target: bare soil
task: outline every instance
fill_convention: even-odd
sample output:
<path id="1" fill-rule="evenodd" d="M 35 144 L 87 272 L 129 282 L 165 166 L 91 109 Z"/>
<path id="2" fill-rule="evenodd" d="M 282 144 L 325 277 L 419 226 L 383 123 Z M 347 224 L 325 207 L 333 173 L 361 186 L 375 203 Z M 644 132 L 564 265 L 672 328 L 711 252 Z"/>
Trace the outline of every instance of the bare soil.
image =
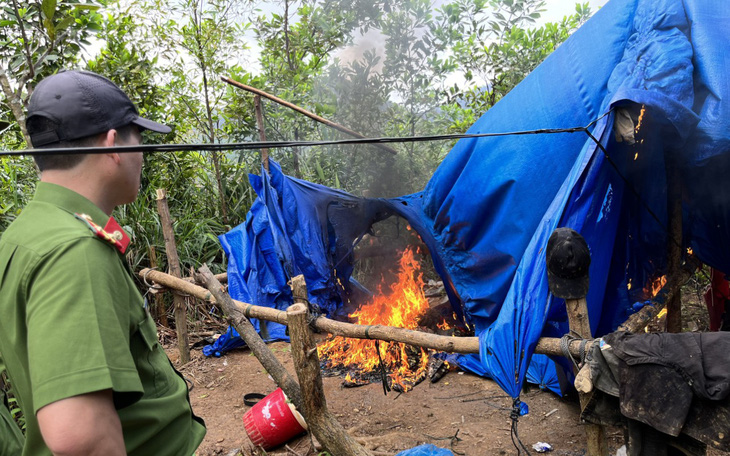
<path id="1" fill-rule="evenodd" d="M 463 372 L 451 372 L 436 383 L 422 382 L 409 392 L 384 394 L 381 383 L 354 388 L 342 388 L 342 379 L 337 377 L 323 378 L 328 407 L 336 416 L 342 425 L 364 445 L 378 454 L 392 454 L 425 443 L 452 450 L 456 455 L 512 455 L 518 454 L 510 439 L 510 400 L 495 382 Z M 206 421 L 208 431 L 197 455 L 234 455 L 238 452 L 244 455 L 318 455 L 307 435 L 266 453 L 257 450 L 250 444 L 241 419 L 249 407 L 244 405 L 242 396 L 248 393 L 268 394 L 277 387 L 248 349 L 237 349 L 219 358 L 205 358 L 200 351 L 192 351 L 192 361 L 180 369 L 195 385 L 190 394 L 193 410 Z M 562 399 L 552 393 L 533 388 L 523 394 L 522 399 L 529 405 L 530 413 L 519 420 L 519 437 L 528 448 L 538 442 L 549 442 L 555 450 L 550 454 L 576 456 L 585 454 L 585 434 L 578 420 L 579 410 L 575 398 Z M 283 365 L 295 376 L 288 343 L 278 342 L 269 345 Z M 609 444 L 613 453 L 623 444 L 623 432 L 617 428 L 609 431 Z M 173 347 L 167 351 L 174 363 L 178 355 Z"/>
<path id="2" fill-rule="evenodd" d="M 456 371 L 449 373 L 435 384 L 425 380 L 409 392 L 384 394 L 382 385 L 377 383 L 354 388 L 345 388 L 340 377 L 323 378 L 328 407 L 346 429 L 376 455 L 393 455 L 403 450 L 425 443 L 452 450 L 455 455 L 518 455 L 510 436 L 510 417 L 511 401 L 495 382 L 470 374 Z M 192 362 L 179 367 L 179 355 L 172 338 L 163 337 L 170 359 L 194 385 L 189 394 L 194 411 L 207 422 L 207 434 L 198 451 L 199 456 L 219 455 L 230 456 L 269 455 L 308 456 L 321 454 L 308 434 L 268 452 L 253 447 L 246 434 L 241 418 L 250 407 L 243 404 L 243 396 L 248 393 L 267 394 L 276 389 L 275 383 L 248 349 L 233 350 L 220 358 L 205 358 L 199 349 L 191 352 Z M 523 393 L 522 400 L 528 404 L 531 413 L 520 418 L 518 429 L 520 439 L 533 455 L 532 445 L 538 442 L 548 442 L 555 449 L 549 454 L 569 456 L 586 455 L 585 432 L 579 421 L 579 408 L 576 396 L 562 397 L 532 387 Z M 701 298 L 705 283 L 697 283 L 695 287 L 686 287 L 683 294 L 683 322 L 685 331 L 708 331 L 707 311 Z M 277 342 L 268 346 L 295 378 L 289 343 Z M 623 432 L 620 428 L 608 428 L 609 451 L 613 456 L 624 443 Z M 663 320 L 654 320 L 648 330 L 663 331 Z M 707 456 L 721 456 L 730 454 L 710 449 Z"/>

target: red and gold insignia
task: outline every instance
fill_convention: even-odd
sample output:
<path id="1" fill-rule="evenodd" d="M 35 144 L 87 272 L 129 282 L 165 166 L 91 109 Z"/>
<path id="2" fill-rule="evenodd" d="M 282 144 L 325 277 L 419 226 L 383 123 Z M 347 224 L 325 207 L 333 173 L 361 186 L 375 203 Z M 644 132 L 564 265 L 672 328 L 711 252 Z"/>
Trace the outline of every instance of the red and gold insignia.
<path id="1" fill-rule="evenodd" d="M 130 238 L 119 225 L 113 217 L 110 217 L 106 224 L 103 228 L 99 225 L 95 223 L 89 215 L 76 213 L 74 216 L 85 223 L 97 236 L 114 245 L 117 250 L 124 254 L 130 242 Z"/>

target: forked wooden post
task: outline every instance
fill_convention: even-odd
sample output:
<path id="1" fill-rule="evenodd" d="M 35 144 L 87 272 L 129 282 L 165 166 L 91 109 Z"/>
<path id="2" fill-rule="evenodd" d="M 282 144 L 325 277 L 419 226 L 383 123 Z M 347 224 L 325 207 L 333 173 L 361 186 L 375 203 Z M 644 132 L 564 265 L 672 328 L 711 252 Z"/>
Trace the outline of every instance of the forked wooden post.
<path id="1" fill-rule="evenodd" d="M 308 325 L 308 310 L 307 305 L 299 303 L 291 306 L 287 309 L 287 316 L 289 332 L 291 339 L 291 350 L 301 390 L 305 417 L 310 430 L 321 444 L 330 454 L 345 456 L 370 456 L 371 453 L 355 441 L 328 410 L 324 393 L 317 348 Z"/>
<path id="2" fill-rule="evenodd" d="M 168 262 L 168 267 L 171 275 L 177 278 L 182 276 L 176 245 L 173 226 L 167 201 L 165 189 L 156 189 L 157 196 L 156 200 L 165 242 Z M 190 354 L 188 338 L 186 307 L 185 298 L 179 293 L 173 293 L 174 309 L 174 315 L 181 363 L 186 365 L 190 360 Z"/>
<path id="3" fill-rule="evenodd" d="M 586 339 L 592 339 L 592 335 L 590 325 L 587 307 L 587 302 L 585 298 L 575 300 L 565 299 L 566 304 L 570 331 L 575 333 L 579 337 Z M 588 456 L 608 456 L 608 449 L 606 437 L 603 426 L 591 423 L 586 424 L 587 444 L 587 452 Z M 581 410 L 586 406 L 590 396 L 580 393 L 579 396 Z"/>

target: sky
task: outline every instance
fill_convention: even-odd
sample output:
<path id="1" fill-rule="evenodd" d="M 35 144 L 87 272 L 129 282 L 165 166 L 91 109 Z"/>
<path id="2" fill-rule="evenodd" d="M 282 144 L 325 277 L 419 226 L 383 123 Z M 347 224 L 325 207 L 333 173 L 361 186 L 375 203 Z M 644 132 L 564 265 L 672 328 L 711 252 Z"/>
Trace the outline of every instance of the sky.
<path id="1" fill-rule="evenodd" d="M 547 22 L 555 22 L 561 20 L 564 16 L 569 15 L 575 12 L 575 4 L 579 2 L 575 0 L 546 0 L 546 10 L 538 22 L 539 24 L 543 24 Z M 594 13 L 601 7 L 607 3 L 607 0 L 589 0 L 588 3 Z M 582 3 L 586 0 L 584 0 L 579 3 Z"/>
<path id="2" fill-rule="evenodd" d="M 565 16 L 575 13 L 575 6 L 578 0 L 546 0 L 545 10 L 540 18 L 535 25 L 539 27 L 548 22 L 556 22 L 561 20 Z M 376 32 L 372 32 L 365 36 L 355 39 L 355 45 L 354 49 L 341 50 L 335 54 L 342 60 L 346 61 L 350 58 L 359 58 L 362 54 L 363 48 L 382 47 L 382 38 L 376 36 Z M 250 49 L 246 52 L 249 62 L 247 66 L 255 73 L 260 69 L 258 63 L 258 47 L 253 40 L 249 43 Z M 92 40 L 91 46 L 87 47 L 85 54 L 85 58 L 90 58 L 99 52 L 102 44 L 100 40 Z M 601 7 L 606 4 L 608 0 L 579 0 L 582 2 L 588 1 L 589 5 L 594 13 Z M 261 12 L 265 14 L 279 9 L 281 6 L 271 1 L 271 7 L 267 8 L 265 4 L 261 8 Z M 433 0 L 433 4 L 437 6 L 446 2 L 446 0 Z"/>
<path id="3" fill-rule="evenodd" d="M 336 51 L 335 56 L 339 58 L 343 63 L 353 60 L 361 58 L 365 50 L 372 49 L 382 49 L 384 44 L 384 38 L 379 31 L 371 29 L 367 34 L 355 38 L 353 46 Z M 533 26 L 540 27 L 546 23 L 561 21 L 564 17 L 575 13 L 575 6 L 578 0 L 546 0 L 545 10 Z M 594 14 L 601 7 L 606 4 L 608 0 L 580 0 L 581 3 L 587 2 Z M 447 80 L 447 85 L 451 85 L 460 79 L 460 75 L 458 71 Z M 447 0 L 432 0 L 435 9 L 448 2 Z M 253 64 L 254 72 L 258 67 L 257 62 Z M 256 50 L 252 49 L 254 55 Z"/>

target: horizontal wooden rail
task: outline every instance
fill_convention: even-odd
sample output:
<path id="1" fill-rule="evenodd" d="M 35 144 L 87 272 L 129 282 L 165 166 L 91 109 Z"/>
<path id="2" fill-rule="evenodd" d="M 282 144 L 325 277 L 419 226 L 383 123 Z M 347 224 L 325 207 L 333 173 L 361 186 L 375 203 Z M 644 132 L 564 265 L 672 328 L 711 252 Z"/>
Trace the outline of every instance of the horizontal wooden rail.
<path id="1" fill-rule="evenodd" d="M 477 337 L 458 337 L 444 336 L 417 331 L 380 325 L 366 326 L 337 321 L 323 317 L 318 317 L 313 324 L 317 330 L 339 336 L 364 339 L 376 339 L 386 341 L 399 342 L 430 349 L 452 353 L 479 354 L 479 341 Z M 138 275 L 165 287 L 185 293 L 210 303 L 215 303 L 215 298 L 208 290 L 183 279 L 179 279 L 160 271 L 149 269 L 142 269 Z M 242 310 L 247 317 L 287 324 L 287 312 L 271 308 L 254 305 L 234 300 L 235 304 Z M 558 356 L 564 356 L 560 346 L 560 339 L 554 338 L 541 338 L 536 345 L 535 353 Z M 572 355 L 578 357 L 580 353 L 578 344 L 574 343 L 569 347 Z"/>

